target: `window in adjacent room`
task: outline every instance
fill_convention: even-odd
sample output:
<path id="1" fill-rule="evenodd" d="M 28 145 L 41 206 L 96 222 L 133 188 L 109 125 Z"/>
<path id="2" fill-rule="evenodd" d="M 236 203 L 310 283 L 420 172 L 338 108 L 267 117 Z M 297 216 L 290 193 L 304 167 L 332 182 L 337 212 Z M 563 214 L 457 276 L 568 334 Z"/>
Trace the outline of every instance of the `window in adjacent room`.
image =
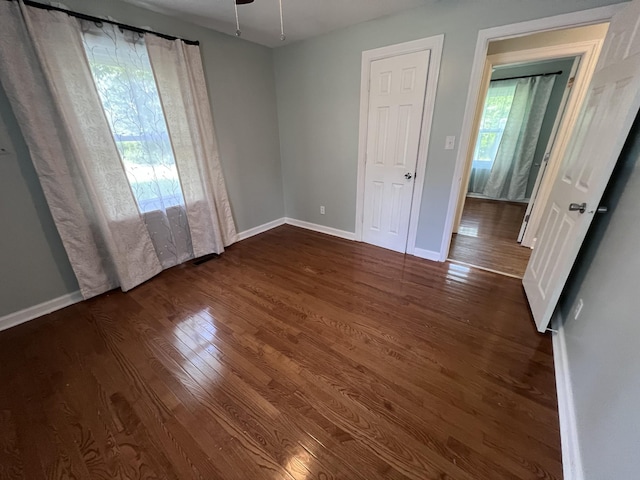
<path id="1" fill-rule="evenodd" d="M 497 153 L 504 131 L 515 94 L 517 80 L 491 81 L 485 102 L 473 159 L 473 168 L 482 169 L 491 169 Z"/>

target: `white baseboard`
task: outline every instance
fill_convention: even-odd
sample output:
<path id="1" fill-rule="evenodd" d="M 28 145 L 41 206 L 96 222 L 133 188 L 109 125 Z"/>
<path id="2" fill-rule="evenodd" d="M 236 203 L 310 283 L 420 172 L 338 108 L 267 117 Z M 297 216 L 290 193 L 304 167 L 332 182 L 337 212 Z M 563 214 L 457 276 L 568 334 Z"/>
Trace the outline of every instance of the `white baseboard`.
<path id="1" fill-rule="evenodd" d="M 355 233 L 345 231 L 322 225 L 286 217 L 275 220 L 242 232 L 238 233 L 238 242 L 272 229 L 282 225 L 287 224 L 306 229 L 346 239 L 351 240 L 355 240 Z"/>
<path id="2" fill-rule="evenodd" d="M 285 218 L 285 223 L 291 225 L 302 228 L 338 237 L 349 240 L 355 240 L 355 233 L 341 230 L 321 225 L 299 220 L 290 218 Z"/>
<path id="3" fill-rule="evenodd" d="M 553 329 L 558 332 L 553 334 L 553 350 L 559 415 L 563 471 L 563 480 L 583 480 L 584 477 L 577 428 L 574 398 L 567 356 L 565 334 L 562 320 L 557 314 L 553 320 Z"/>
<path id="4" fill-rule="evenodd" d="M 433 261 L 442 262 L 440 252 L 423 249 L 416 247 L 413 252 L 413 255 L 417 257 Z"/>
<path id="5" fill-rule="evenodd" d="M 511 200 L 500 198 L 495 198 L 489 197 L 485 195 L 471 192 L 468 192 L 466 195 L 468 198 L 483 199 L 499 202 L 504 202 L 517 203 L 528 204 L 530 201 L 530 199 L 516 200 Z"/>
<path id="6" fill-rule="evenodd" d="M 28 308 L 0 317 L 0 331 L 10 328 L 55 311 L 84 300 L 79 290 L 66 295 L 61 296 Z"/>
<path id="7" fill-rule="evenodd" d="M 13 313 L 0 317 L 0 331 L 13 327 L 73 304 L 83 300 L 81 293 L 77 291 Z M 238 241 L 246 239 L 277 227 L 286 223 L 299 227 L 347 239 L 354 240 L 356 234 L 333 228 L 293 219 L 287 218 L 281 218 L 242 232 L 238 233 Z"/>
<path id="8" fill-rule="evenodd" d="M 286 219 L 283 217 L 272 221 L 241 232 L 238 235 L 238 241 L 241 241 L 272 229 L 284 224 Z"/>

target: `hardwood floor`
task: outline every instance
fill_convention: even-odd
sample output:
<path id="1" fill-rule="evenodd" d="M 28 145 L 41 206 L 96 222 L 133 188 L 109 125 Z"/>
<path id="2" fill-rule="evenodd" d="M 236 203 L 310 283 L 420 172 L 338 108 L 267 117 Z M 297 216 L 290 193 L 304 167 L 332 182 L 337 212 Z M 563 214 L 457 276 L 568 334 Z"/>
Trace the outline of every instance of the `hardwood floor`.
<path id="1" fill-rule="evenodd" d="M 128 293 L 115 292 L 73 306 L 0 333 L 0 478 L 5 479 L 269 479 L 396 479 L 561 479 L 561 459 L 551 338 L 536 333 L 518 280 L 450 263 L 440 264 L 287 226 L 283 226 L 230 247 L 221 257 L 199 266 L 187 264 L 172 269 Z"/>
<path id="2" fill-rule="evenodd" d="M 467 197 L 458 234 L 453 234 L 449 256 L 449 259 L 509 274 L 522 278 L 531 255 L 531 249 L 524 247 L 517 243 L 518 234 L 528 205 L 521 203 L 507 202 Z"/>

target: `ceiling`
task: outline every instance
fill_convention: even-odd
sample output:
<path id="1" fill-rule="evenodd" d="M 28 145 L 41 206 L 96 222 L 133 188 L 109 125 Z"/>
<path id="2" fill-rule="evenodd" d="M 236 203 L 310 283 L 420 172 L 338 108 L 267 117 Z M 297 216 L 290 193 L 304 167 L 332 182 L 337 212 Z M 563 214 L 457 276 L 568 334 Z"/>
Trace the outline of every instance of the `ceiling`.
<path id="1" fill-rule="evenodd" d="M 283 0 L 285 32 L 287 38 L 285 42 L 280 42 L 279 0 L 256 0 L 251 4 L 238 6 L 242 38 L 271 47 L 274 47 L 319 35 L 344 27 L 429 3 L 435 0 Z M 234 35 L 236 30 L 235 23 L 234 0 L 124 0 L 130 3 L 226 33 Z"/>

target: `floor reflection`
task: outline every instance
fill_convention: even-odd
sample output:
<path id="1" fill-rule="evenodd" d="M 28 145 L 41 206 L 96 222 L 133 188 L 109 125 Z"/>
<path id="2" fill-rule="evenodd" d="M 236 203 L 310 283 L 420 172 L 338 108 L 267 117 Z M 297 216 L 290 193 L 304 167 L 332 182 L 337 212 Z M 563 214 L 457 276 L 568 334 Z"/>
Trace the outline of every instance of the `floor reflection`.
<path id="1" fill-rule="evenodd" d="M 301 480 L 306 480 L 307 478 L 314 477 L 309 470 L 311 462 L 313 458 L 313 454 L 308 451 L 299 444 L 296 449 L 296 452 L 289 457 L 285 465 L 285 470 L 291 474 L 295 478 Z M 323 478 L 321 475 L 319 478 Z"/>
<path id="2" fill-rule="evenodd" d="M 467 225 L 465 226 L 461 225 L 458 230 L 458 234 L 473 237 L 478 237 L 479 230 L 479 226 L 477 225 L 473 226 L 471 225 Z"/>
<path id="3" fill-rule="evenodd" d="M 193 313 L 180 320 L 174 321 L 173 336 L 173 346 L 184 356 L 184 361 L 180 361 L 180 366 L 197 382 L 200 387 L 207 389 L 223 381 L 226 375 L 230 374 L 231 370 L 220 361 L 223 357 L 221 350 L 220 340 L 218 336 L 217 320 L 211 313 L 209 307 Z"/>
<path id="4" fill-rule="evenodd" d="M 447 277 L 452 278 L 458 280 L 468 280 L 472 274 L 472 270 L 470 267 L 455 263 L 447 262 L 446 265 L 448 266 Z"/>

